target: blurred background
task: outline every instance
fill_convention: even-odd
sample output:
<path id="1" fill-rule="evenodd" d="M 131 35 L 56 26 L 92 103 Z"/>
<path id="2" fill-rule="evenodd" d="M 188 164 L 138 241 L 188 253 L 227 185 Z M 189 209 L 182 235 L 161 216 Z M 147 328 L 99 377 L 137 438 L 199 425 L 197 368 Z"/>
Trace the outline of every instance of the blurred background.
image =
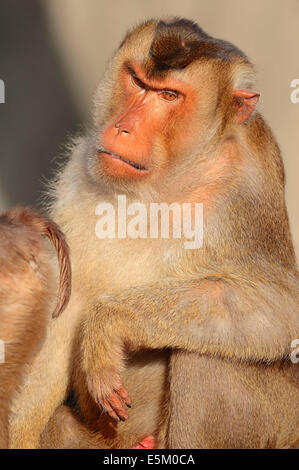
<path id="1" fill-rule="evenodd" d="M 89 124 L 93 93 L 110 56 L 117 47 L 127 29 L 142 20 L 163 15 L 179 15 L 195 20 L 210 34 L 233 42 L 246 53 L 256 66 L 258 73 L 258 90 L 262 94 L 261 110 L 276 135 L 283 153 L 287 177 L 287 201 L 296 248 L 299 256 L 299 214 L 297 205 L 299 191 L 299 105 L 291 102 L 291 82 L 299 76 L 299 0 L 152 0 L 0 0 L 0 78 L 5 84 L 5 104 L 0 104 L 0 211 L 17 203 L 38 205 L 44 183 L 50 176 L 56 165 L 55 160 L 63 154 L 67 138 Z"/>

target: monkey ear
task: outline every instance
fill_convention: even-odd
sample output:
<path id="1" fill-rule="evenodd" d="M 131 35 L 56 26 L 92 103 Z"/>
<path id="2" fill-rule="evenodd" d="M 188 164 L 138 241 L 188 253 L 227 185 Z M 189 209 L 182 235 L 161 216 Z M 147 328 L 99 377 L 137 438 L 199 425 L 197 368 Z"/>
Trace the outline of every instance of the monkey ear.
<path id="1" fill-rule="evenodd" d="M 236 111 L 235 123 L 239 124 L 244 122 L 249 119 L 252 114 L 259 99 L 260 95 L 259 93 L 246 90 L 236 90 L 232 93 L 235 99 L 237 113 Z"/>

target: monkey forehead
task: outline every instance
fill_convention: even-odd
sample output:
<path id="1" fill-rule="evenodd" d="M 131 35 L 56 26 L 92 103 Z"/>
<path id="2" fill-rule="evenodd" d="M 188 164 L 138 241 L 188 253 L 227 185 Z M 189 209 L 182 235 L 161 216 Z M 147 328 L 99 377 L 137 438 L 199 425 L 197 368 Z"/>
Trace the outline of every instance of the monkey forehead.
<path id="1" fill-rule="evenodd" d="M 165 75 L 159 76 L 152 76 L 147 73 L 146 63 L 143 62 L 141 63 L 137 61 L 130 61 L 129 63 L 125 63 L 125 70 L 129 67 L 135 72 L 138 77 L 144 84 L 150 88 L 157 89 L 171 89 L 176 90 L 184 94 L 191 93 L 194 88 L 194 83 L 192 80 L 191 75 L 184 70 L 177 70 L 169 72 L 166 77 Z"/>
<path id="2" fill-rule="evenodd" d="M 210 59 L 216 59 L 225 62 L 229 62 L 237 58 L 241 59 L 245 62 L 249 63 L 248 59 L 242 51 L 232 44 L 226 41 L 212 37 L 208 34 L 194 22 L 186 19 L 176 17 L 166 20 L 151 20 L 137 27 L 128 34 L 120 46 L 121 48 L 126 45 L 133 45 L 135 50 L 147 58 L 146 66 L 148 75 L 164 75 L 167 71 L 175 69 L 183 69 L 188 66 L 193 62 L 201 58 Z"/>
<path id="3" fill-rule="evenodd" d="M 187 19 L 174 18 L 171 22 L 159 21 L 156 26 L 155 35 L 150 50 L 150 54 L 154 63 L 153 72 L 157 74 L 169 69 L 181 69 L 186 67 L 193 62 L 200 58 L 213 59 L 217 59 L 228 63 L 234 57 L 241 57 L 246 60 L 247 59 L 243 52 L 230 43 L 213 37 L 209 35 L 195 23 Z"/>

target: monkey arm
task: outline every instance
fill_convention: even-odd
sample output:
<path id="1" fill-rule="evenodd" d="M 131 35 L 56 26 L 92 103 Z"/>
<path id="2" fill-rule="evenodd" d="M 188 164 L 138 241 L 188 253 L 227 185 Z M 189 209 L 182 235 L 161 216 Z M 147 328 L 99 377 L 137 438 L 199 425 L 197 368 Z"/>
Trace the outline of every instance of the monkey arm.
<path id="1" fill-rule="evenodd" d="M 208 277 L 197 281 L 171 281 L 164 284 L 134 287 L 118 294 L 103 296 L 91 306 L 91 312 L 84 326 L 85 335 L 95 343 L 102 343 L 105 337 L 110 336 L 107 348 L 116 343 L 122 344 L 132 350 L 138 350 L 142 348 L 162 349 L 166 347 L 184 349 L 191 352 L 208 353 L 212 354 L 216 351 L 222 355 L 255 360 L 282 358 L 289 349 L 289 343 L 298 333 L 299 321 L 296 303 L 298 297 L 290 294 L 290 289 L 268 282 L 254 282 L 250 280 Z M 275 352 L 270 349 L 275 341 Z M 282 297 L 285 301 L 282 307 Z"/>
<path id="2" fill-rule="evenodd" d="M 272 360 L 285 356 L 288 352 L 291 341 L 298 332 L 298 319 L 295 300 L 286 294 L 284 309 L 281 308 L 282 294 L 275 285 L 267 284 L 267 296 L 263 294 L 265 285 L 242 280 L 206 278 L 198 281 L 170 282 L 163 285 L 142 286 L 129 289 L 116 296 L 104 296 L 92 305 L 83 329 L 82 350 L 82 363 L 86 376 L 89 390 L 101 405 L 108 400 L 104 407 L 108 410 L 111 405 L 111 390 L 117 391 L 118 396 L 112 404 L 112 408 L 120 409 L 120 398 L 129 406 L 130 401 L 120 379 L 121 372 L 125 366 L 125 347 L 131 350 L 150 349 L 177 348 L 203 354 L 218 355 L 248 360 Z M 121 418 L 128 417 L 126 412 Z"/>

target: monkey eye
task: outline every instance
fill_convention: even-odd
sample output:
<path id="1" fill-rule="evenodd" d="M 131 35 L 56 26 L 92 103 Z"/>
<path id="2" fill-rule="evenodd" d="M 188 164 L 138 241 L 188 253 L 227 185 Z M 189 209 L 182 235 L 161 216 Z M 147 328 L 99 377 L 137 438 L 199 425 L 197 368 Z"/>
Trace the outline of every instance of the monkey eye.
<path id="1" fill-rule="evenodd" d="M 135 75 L 131 75 L 131 79 L 133 84 L 139 88 L 145 89 L 143 88 L 145 88 L 141 80 Z"/>
<path id="2" fill-rule="evenodd" d="M 159 96 L 160 95 L 162 99 L 169 102 L 174 101 L 176 100 L 178 95 L 174 92 L 169 90 L 164 90 L 160 92 L 159 91 Z"/>

